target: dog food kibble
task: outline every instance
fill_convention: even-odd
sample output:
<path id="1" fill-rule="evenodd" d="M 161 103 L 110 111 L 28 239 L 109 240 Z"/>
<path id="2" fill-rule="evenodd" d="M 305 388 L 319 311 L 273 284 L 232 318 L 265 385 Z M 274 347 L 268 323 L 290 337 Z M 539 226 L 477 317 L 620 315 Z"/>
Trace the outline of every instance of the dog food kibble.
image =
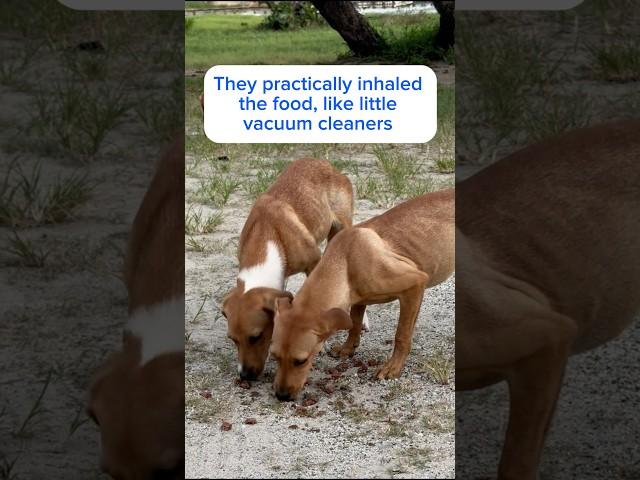
<path id="1" fill-rule="evenodd" d="M 349 364 L 346 362 L 341 362 L 336 366 L 336 370 L 340 372 L 344 372 L 349 369 Z"/>
<path id="2" fill-rule="evenodd" d="M 363 361 L 359 359 L 354 359 L 353 361 L 353 365 L 357 367 L 363 367 L 365 365 Z"/>
<path id="3" fill-rule="evenodd" d="M 370 366 L 371 367 L 380 365 L 381 363 L 379 360 L 375 359 L 369 359 L 367 363 L 369 367 Z"/>
<path id="4" fill-rule="evenodd" d="M 235 382 L 235 384 L 241 388 L 246 389 L 250 389 L 251 387 L 251 383 L 247 380 L 236 379 Z"/>
<path id="5" fill-rule="evenodd" d="M 257 423 L 257 420 L 254 418 L 248 418 L 244 420 L 244 423 L 248 425 L 253 425 Z"/>
<path id="6" fill-rule="evenodd" d="M 341 377 L 341 373 L 336 369 L 330 369 L 328 372 L 333 380 L 334 379 Z"/>
<path id="7" fill-rule="evenodd" d="M 210 399 L 212 396 L 211 392 L 207 389 L 206 389 L 202 391 L 201 390 L 200 395 L 206 399 Z"/>
<path id="8" fill-rule="evenodd" d="M 228 422 L 224 421 L 226 422 L 223 422 L 220 429 L 223 431 L 228 431 L 232 429 L 232 424 Z"/>
<path id="9" fill-rule="evenodd" d="M 298 425 L 293 424 L 288 427 L 290 429 L 297 429 L 299 428 Z"/>
<path id="10" fill-rule="evenodd" d="M 307 398 L 302 402 L 302 406 L 304 407 L 308 407 L 313 405 L 317 403 L 317 400 L 313 398 Z"/>
<path id="11" fill-rule="evenodd" d="M 369 368 L 365 365 L 358 367 L 358 374 L 363 374 L 367 373 L 368 369 Z"/>
<path id="12" fill-rule="evenodd" d="M 324 387 L 324 391 L 328 394 L 330 395 L 334 393 L 334 387 L 333 383 L 329 383 Z"/>

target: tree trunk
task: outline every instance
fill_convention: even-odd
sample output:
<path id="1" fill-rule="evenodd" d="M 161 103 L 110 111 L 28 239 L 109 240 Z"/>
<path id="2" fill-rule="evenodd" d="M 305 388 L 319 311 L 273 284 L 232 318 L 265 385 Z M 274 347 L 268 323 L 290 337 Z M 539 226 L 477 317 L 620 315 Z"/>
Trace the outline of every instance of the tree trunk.
<path id="1" fill-rule="evenodd" d="M 345 41 L 354 54 L 361 56 L 373 55 L 379 53 L 384 48 L 385 43 L 382 37 L 372 28 L 368 22 L 362 15 L 358 13 L 351 1 L 331 1 L 313 0 L 313 4 L 331 27 L 336 30 Z"/>
<path id="2" fill-rule="evenodd" d="M 454 1 L 432 1 L 433 4 L 440 16 L 440 26 L 435 41 L 436 46 L 444 50 L 446 50 L 454 45 L 455 20 L 454 17 Z"/>

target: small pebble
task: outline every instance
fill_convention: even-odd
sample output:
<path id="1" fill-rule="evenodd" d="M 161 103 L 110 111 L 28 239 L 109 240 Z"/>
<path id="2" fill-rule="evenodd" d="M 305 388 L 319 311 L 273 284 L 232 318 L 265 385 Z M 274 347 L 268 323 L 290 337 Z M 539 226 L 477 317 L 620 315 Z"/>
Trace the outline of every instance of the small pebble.
<path id="1" fill-rule="evenodd" d="M 253 425 L 257 423 L 257 420 L 254 418 L 248 418 L 244 420 L 244 424 L 251 425 Z"/>
<path id="2" fill-rule="evenodd" d="M 207 389 L 206 389 L 202 391 L 201 390 L 200 395 L 206 399 L 210 399 L 212 396 L 211 392 Z"/>
<path id="3" fill-rule="evenodd" d="M 220 429 L 223 431 L 228 431 L 232 429 L 232 424 L 228 422 L 224 421 L 226 422 L 223 422 Z"/>

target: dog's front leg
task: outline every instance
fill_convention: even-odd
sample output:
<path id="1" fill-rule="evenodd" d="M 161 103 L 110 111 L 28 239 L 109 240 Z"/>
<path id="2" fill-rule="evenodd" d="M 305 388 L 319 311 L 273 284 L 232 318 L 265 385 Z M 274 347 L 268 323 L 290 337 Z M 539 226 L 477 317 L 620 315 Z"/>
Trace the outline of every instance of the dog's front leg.
<path id="1" fill-rule="evenodd" d="M 425 287 L 427 282 L 426 275 L 421 272 L 417 272 L 414 276 L 414 285 L 397 296 L 400 302 L 400 313 L 398 325 L 396 332 L 393 354 L 389 360 L 380 368 L 376 374 L 377 379 L 390 379 L 399 377 L 411 347 L 413 333 L 415 324 L 424 294 Z"/>
<path id="2" fill-rule="evenodd" d="M 507 378 L 510 396 L 510 416 L 498 476 L 498 480 L 537 480 L 537 474 L 546 434 L 549 427 L 561 387 L 563 377 L 572 342 L 571 328 L 567 332 L 555 331 L 552 345 L 548 345 L 526 358 L 519 361 L 511 368 Z"/>
<path id="3" fill-rule="evenodd" d="M 363 326 L 363 318 L 365 313 L 366 305 L 353 305 L 350 310 L 350 314 L 353 326 L 350 330 L 347 338 L 343 345 L 336 345 L 332 350 L 332 354 L 344 358 L 354 355 L 356 349 L 359 345 L 360 337 Z"/>

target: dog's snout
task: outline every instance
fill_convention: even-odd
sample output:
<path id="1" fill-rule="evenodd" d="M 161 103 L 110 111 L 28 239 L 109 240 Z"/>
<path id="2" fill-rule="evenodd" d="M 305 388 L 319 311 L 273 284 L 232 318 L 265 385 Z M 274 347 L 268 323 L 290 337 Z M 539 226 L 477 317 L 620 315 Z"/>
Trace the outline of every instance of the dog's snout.
<path id="1" fill-rule="evenodd" d="M 293 398 L 289 392 L 285 390 L 278 389 L 277 391 L 276 389 L 276 397 L 281 401 L 291 401 L 294 399 Z"/>
<path id="2" fill-rule="evenodd" d="M 248 368 L 242 367 L 239 372 L 241 380 L 247 380 L 252 381 L 257 379 L 258 373 L 255 369 Z"/>

